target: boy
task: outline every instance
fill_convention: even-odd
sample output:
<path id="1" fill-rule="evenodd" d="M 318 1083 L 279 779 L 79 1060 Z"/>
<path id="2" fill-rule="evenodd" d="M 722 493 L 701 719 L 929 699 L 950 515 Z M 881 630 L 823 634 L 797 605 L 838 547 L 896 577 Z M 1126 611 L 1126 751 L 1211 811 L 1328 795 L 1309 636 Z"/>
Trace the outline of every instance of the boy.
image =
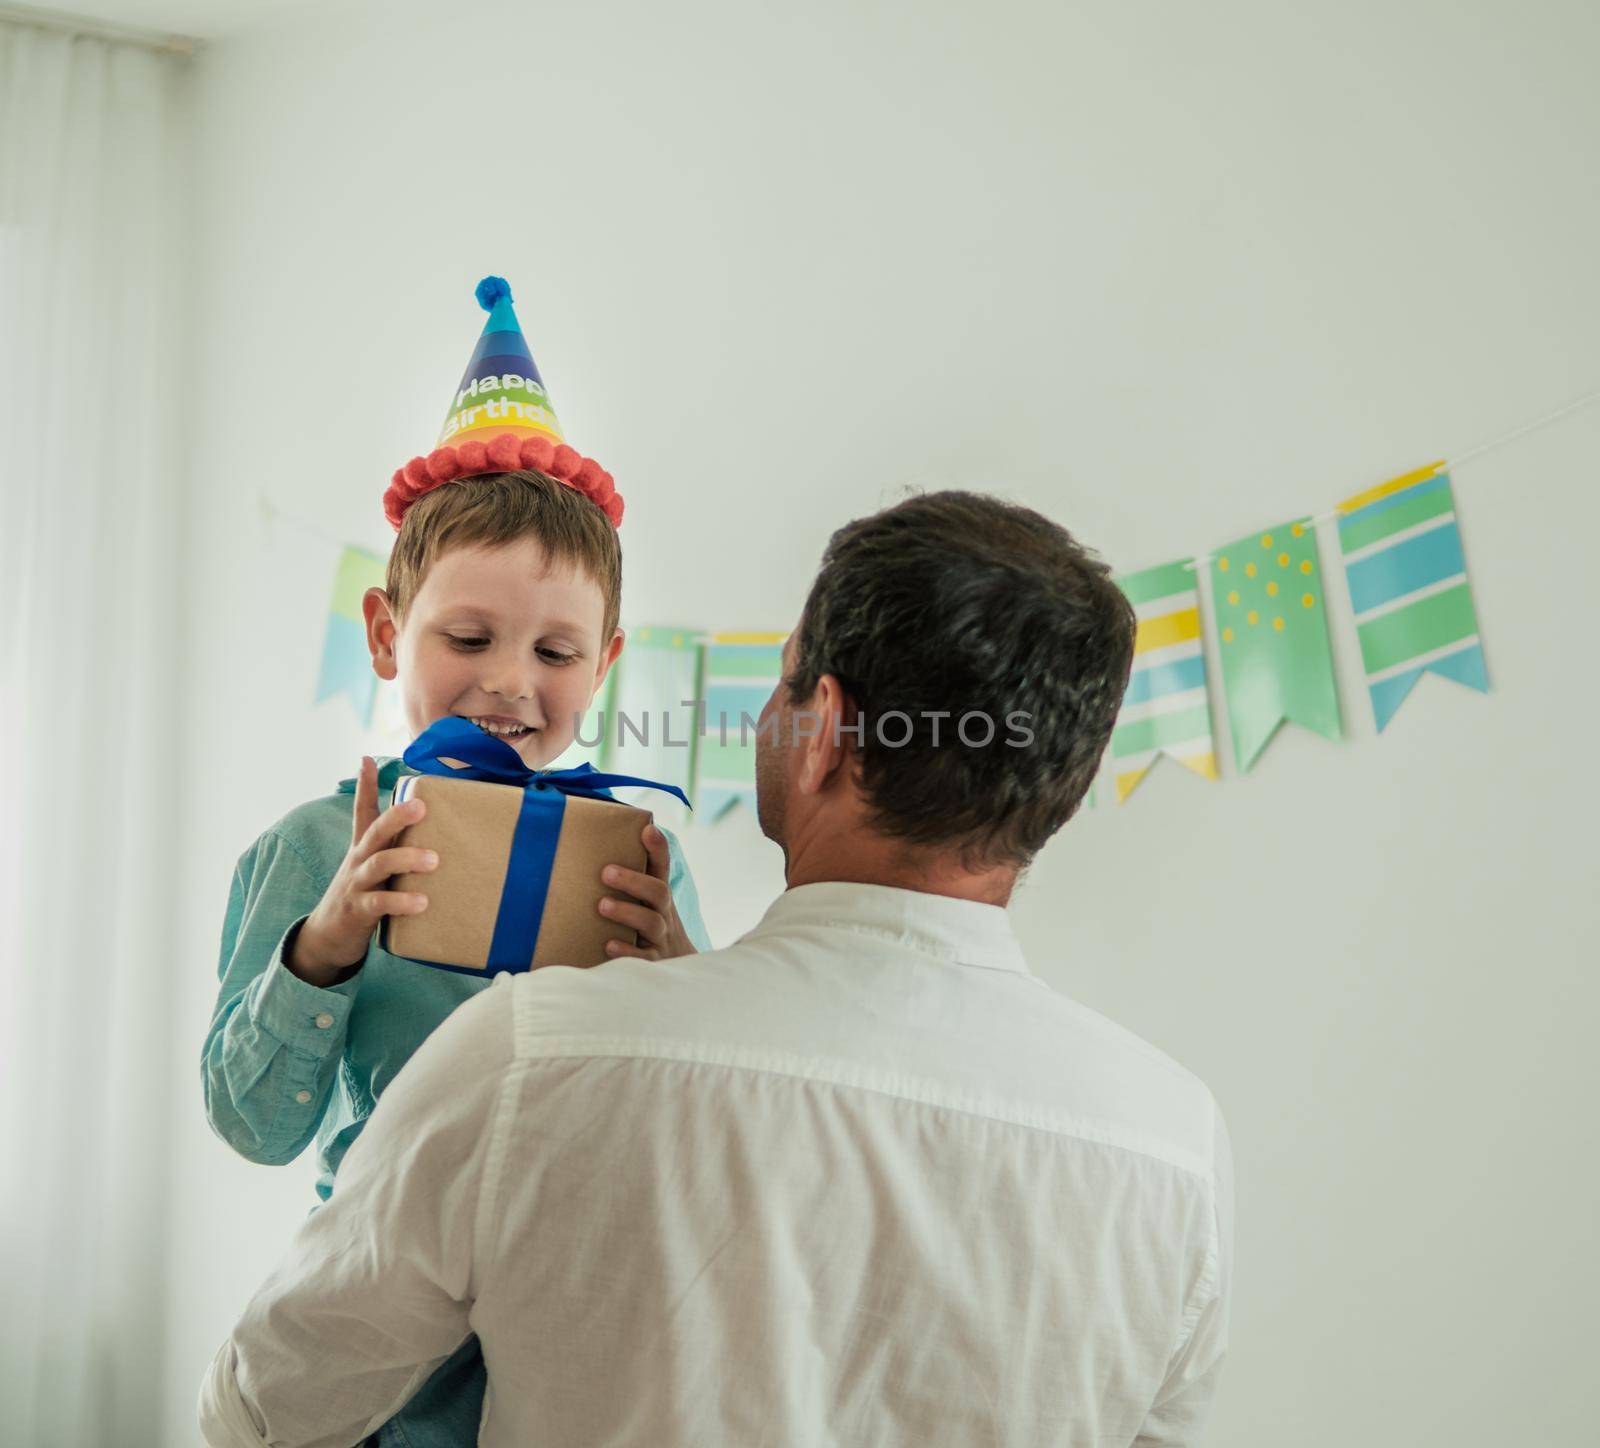
<path id="1" fill-rule="evenodd" d="M 338 1167 L 387 1084 L 429 1033 L 488 979 L 430 968 L 390 956 L 372 936 L 381 917 L 426 909 L 426 895 L 386 890 L 391 876 L 435 869 L 437 857 L 393 842 L 426 808 L 420 799 L 389 805 L 403 761 L 363 759 L 356 779 L 342 782 L 337 794 L 299 806 L 264 833 L 239 861 L 224 922 L 218 1003 L 202 1058 L 207 1114 L 215 1132 L 253 1162 L 292 1161 L 316 1135 L 319 1153 L 318 1195 L 328 1199 Z M 530 768 L 546 767 L 571 743 L 577 722 L 620 652 L 620 500 L 599 468 L 529 432 L 497 432 L 487 443 L 467 437 L 485 394 L 507 389 L 475 385 L 471 402 L 453 409 L 431 471 L 391 485 L 385 507 L 399 532 L 382 589 L 368 590 L 363 609 L 375 672 L 399 685 L 406 721 L 414 736 L 446 714 L 467 718 L 506 741 Z M 709 948 L 693 884 L 675 839 L 652 823 L 644 832 L 649 874 L 608 866 L 604 883 L 638 902 L 602 900 L 601 912 L 640 935 L 638 948 L 612 943 L 612 954 L 660 958 Z M 476 1442 L 485 1379 L 476 1339 L 470 1336 L 374 1438 L 386 1448 L 447 1448 Z M 491 317 L 467 375 L 474 384 L 510 378 L 542 388 L 504 291 L 478 290 Z M 481 470 L 516 457 L 545 467 Z"/>

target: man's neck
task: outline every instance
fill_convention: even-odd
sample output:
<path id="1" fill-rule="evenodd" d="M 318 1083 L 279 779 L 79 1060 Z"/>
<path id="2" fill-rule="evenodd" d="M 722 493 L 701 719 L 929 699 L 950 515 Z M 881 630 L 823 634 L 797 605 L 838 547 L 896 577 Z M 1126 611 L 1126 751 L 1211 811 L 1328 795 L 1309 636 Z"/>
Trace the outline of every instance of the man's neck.
<path id="1" fill-rule="evenodd" d="M 880 885 L 1004 907 L 1009 903 L 1019 871 L 1013 866 L 1001 866 L 975 872 L 964 868 L 950 852 L 909 852 L 887 841 L 880 845 L 875 840 L 870 846 L 824 851 L 801 849 L 791 854 L 786 867 L 787 888 L 816 883 L 848 883 Z"/>

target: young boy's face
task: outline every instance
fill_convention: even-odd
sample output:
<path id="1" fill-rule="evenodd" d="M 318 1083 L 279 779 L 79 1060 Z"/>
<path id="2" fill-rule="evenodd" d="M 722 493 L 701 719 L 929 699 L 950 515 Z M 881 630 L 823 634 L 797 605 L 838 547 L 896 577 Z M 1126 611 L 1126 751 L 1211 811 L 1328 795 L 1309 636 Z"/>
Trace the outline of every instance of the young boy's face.
<path id="1" fill-rule="evenodd" d="M 510 744 L 529 767 L 542 768 L 557 758 L 573 740 L 576 725 L 623 645 L 622 630 L 602 639 L 606 601 L 591 575 L 567 563 L 551 566 L 542 545 L 528 537 L 500 547 L 465 547 L 448 550 L 433 562 L 403 622 L 397 627 L 382 589 L 370 589 L 364 604 L 375 671 L 383 679 L 398 679 L 407 722 L 413 738 L 442 716 L 453 715 L 482 724 Z"/>

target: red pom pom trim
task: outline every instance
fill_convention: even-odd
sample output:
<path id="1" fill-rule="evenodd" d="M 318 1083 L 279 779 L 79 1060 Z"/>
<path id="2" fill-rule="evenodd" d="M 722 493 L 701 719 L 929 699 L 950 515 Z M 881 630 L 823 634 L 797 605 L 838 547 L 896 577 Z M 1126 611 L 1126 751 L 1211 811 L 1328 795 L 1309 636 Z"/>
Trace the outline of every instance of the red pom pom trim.
<path id="1" fill-rule="evenodd" d="M 486 445 L 486 453 L 491 466 L 502 471 L 516 471 L 520 465 L 520 436 L 512 434 L 503 434 L 490 440 Z"/>
<path id="2" fill-rule="evenodd" d="M 416 457 L 394 473 L 383 499 L 385 516 L 397 532 L 412 501 L 446 483 L 486 473 L 524 469 L 545 473 L 595 501 L 615 528 L 621 524 L 624 500 L 615 492 L 613 476 L 592 459 L 587 459 L 565 444 L 554 445 L 547 437 L 527 437 L 506 433 L 487 442 L 473 441 L 439 447 L 426 457 Z"/>
<path id="3" fill-rule="evenodd" d="M 549 468 L 554 450 L 554 445 L 547 437 L 528 437 L 523 439 L 520 451 L 521 466 L 527 470 L 545 472 Z"/>
<path id="4" fill-rule="evenodd" d="M 560 444 L 555 449 L 548 472 L 550 476 L 565 482 L 574 478 L 583 461 L 582 456 L 566 444 Z"/>

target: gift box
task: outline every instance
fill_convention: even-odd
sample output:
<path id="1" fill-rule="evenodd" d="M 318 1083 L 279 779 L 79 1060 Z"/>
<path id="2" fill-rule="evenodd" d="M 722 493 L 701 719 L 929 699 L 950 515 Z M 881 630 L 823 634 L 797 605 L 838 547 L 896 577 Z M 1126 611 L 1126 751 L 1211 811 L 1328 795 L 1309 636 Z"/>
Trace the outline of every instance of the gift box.
<path id="1" fill-rule="evenodd" d="M 431 725 L 405 753 L 405 763 L 422 772 L 398 780 L 393 803 L 416 797 L 427 803 L 425 816 L 398 836 L 396 846 L 432 849 L 439 859 L 433 872 L 395 876 L 388 888 L 427 894 L 429 907 L 421 914 L 384 917 L 379 942 L 392 955 L 440 968 L 481 975 L 525 971 L 551 963 L 587 967 L 609 960 L 605 945 L 613 939 L 636 945 L 636 933 L 598 914 L 598 902 L 604 897 L 632 899 L 602 886 L 601 870 L 610 863 L 645 872 L 648 858 L 641 836 L 650 814 L 608 797 L 613 784 L 661 788 L 684 800 L 677 788 L 630 776 L 604 774 L 587 765 L 560 771 L 530 771 L 510 745 L 465 720 L 451 717 Z"/>

